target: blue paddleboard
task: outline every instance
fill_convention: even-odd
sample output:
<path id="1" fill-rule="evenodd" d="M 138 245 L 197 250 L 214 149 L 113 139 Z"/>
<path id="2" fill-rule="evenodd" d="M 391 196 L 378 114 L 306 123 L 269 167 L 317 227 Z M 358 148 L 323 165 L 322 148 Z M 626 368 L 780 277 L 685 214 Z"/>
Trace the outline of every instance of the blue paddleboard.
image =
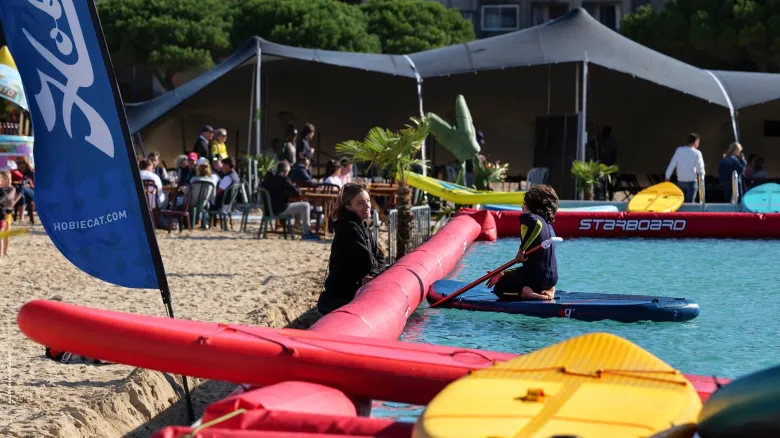
<path id="1" fill-rule="evenodd" d="M 696 318 L 700 312 L 699 305 L 693 301 L 685 298 L 675 298 L 655 296 L 556 291 L 554 301 L 503 301 L 498 299 L 484 283 L 439 306 L 467 310 L 511 313 L 544 318 L 559 317 L 588 321 L 611 320 L 627 323 L 641 321 L 686 321 Z M 434 283 L 428 294 L 428 301 L 433 303 L 462 288 L 468 283 L 451 280 L 441 280 Z"/>
<path id="2" fill-rule="evenodd" d="M 754 187 L 744 194 L 741 201 L 742 209 L 749 212 L 760 213 L 780 213 L 780 184 L 774 183 L 767 183 Z"/>

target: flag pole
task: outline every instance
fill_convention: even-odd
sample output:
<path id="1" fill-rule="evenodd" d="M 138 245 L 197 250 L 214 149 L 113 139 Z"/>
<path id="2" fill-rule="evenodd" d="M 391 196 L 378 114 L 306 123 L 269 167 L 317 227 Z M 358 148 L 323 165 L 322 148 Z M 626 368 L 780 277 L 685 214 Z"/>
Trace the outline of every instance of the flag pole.
<path id="1" fill-rule="evenodd" d="M 130 134 L 123 102 L 117 86 L 116 78 L 94 1 L 92 0 L 87 2 L 103 60 L 109 80 L 120 121 L 130 166 L 137 161 Z M 151 216 L 147 214 L 142 214 L 146 236 L 149 246 L 162 299 L 169 317 L 174 318 L 171 295 Z M 147 202 L 138 170 L 137 168 L 132 168 L 131 173 L 134 179 L 137 197 L 143 211 L 146 207 Z M 190 423 L 195 421 L 194 414 L 187 377 L 182 375 L 186 404 Z"/>

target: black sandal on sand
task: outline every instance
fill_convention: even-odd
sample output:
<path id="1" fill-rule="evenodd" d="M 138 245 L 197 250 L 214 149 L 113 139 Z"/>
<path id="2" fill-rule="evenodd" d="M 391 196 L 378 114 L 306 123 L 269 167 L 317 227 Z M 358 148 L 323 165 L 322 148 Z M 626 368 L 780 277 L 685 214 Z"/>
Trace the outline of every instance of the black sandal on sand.
<path id="1" fill-rule="evenodd" d="M 64 364 L 78 364 L 76 363 L 95 365 L 108 365 L 113 363 L 78 355 L 73 353 L 53 350 L 49 347 L 46 347 L 45 352 L 46 357 Z"/>

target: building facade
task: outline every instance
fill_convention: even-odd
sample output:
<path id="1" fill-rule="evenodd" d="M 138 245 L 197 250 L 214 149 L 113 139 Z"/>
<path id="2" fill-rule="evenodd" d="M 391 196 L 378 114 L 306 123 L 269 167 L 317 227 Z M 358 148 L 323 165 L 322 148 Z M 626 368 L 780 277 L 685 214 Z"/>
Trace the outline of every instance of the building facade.
<path id="1" fill-rule="evenodd" d="M 559 17 L 567 13 L 571 7 L 581 6 L 592 16 L 608 27 L 614 30 L 619 30 L 622 17 L 627 13 L 631 13 L 641 6 L 649 4 L 656 8 L 661 8 L 663 0 L 577 0 L 573 1 L 563 0 L 435 0 L 447 7 L 458 9 L 462 15 L 473 23 L 475 32 L 478 38 L 485 38 L 519 30 L 541 24 Z"/>

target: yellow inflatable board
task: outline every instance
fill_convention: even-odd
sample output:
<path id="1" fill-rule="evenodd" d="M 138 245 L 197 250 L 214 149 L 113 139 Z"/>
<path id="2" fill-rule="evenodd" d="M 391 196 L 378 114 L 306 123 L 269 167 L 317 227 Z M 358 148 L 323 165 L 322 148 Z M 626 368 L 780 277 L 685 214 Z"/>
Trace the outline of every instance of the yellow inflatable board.
<path id="1" fill-rule="evenodd" d="M 522 205 L 524 200 L 524 192 L 504 192 L 480 191 L 448 182 L 421 175 L 410 171 L 407 175 L 408 183 L 413 187 L 450 202 L 464 205 L 487 204 L 509 204 Z"/>
<path id="2" fill-rule="evenodd" d="M 647 188 L 634 195 L 628 205 L 628 212 L 675 212 L 681 207 L 684 201 L 684 195 L 681 189 L 676 185 L 670 182 L 664 182 Z"/>
<path id="3" fill-rule="evenodd" d="M 604 332 L 583 335 L 471 374 L 449 385 L 433 399 L 415 425 L 413 437 L 540 437 L 568 436 L 608 438 L 664 436 L 669 437 L 691 437 L 695 430 L 695 423 L 702 405 L 694 388 L 679 372 L 640 347 L 620 337 Z"/>

